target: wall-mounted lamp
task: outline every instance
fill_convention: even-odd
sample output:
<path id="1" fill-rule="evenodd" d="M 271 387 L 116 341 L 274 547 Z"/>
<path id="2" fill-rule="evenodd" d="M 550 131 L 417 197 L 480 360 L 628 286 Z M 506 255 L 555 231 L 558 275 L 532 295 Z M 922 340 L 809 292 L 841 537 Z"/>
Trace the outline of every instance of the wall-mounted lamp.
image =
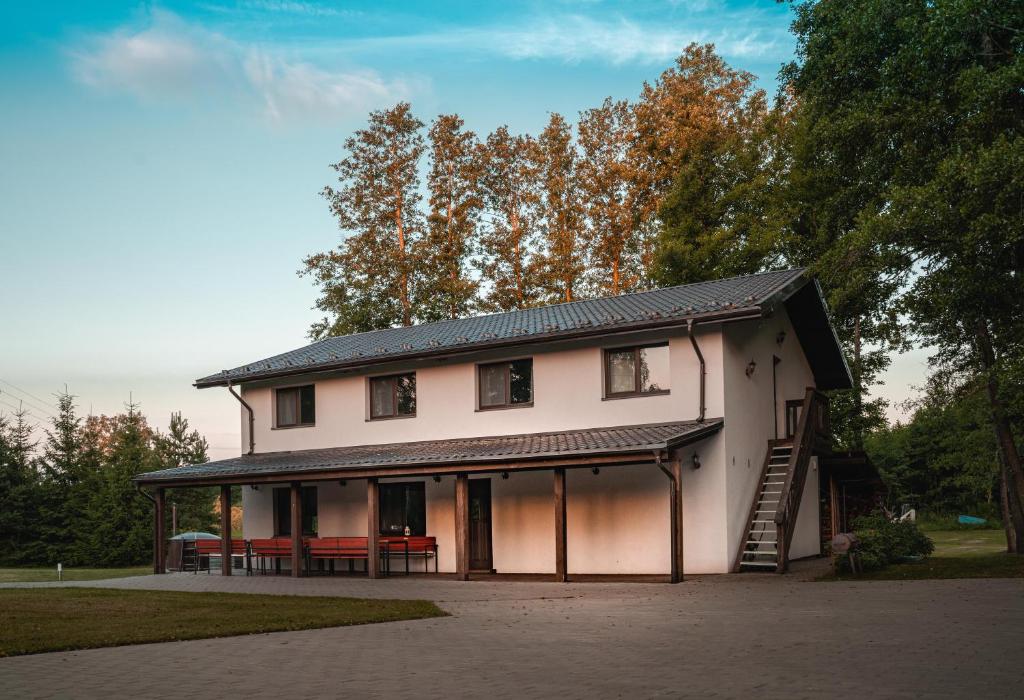
<path id="1" fill-rule="evenodd" d="M 753 360 L 751 360 L 746 367 L 745 372 L 746 375 L 749 379 L 753 375 L 756 369 L 756 362 Z"/>
<path id="2" fill-rule="evenodd" d="M 698 454 L 694 453 L 692 458 L 693 468 L 698 470 L 701 466 L 700 458 Z"/>
<path id="3" fill-rule="evenodd" d="M 600 471 L 599 467 L 593 467 L 591 471 L 595 476 L 599 474 L 601 472 Z"/>
<path id="4" fill-rule="evenodd" d="M 507 480 L 509 477 L 509 473 L 506 471 L 501 473 L 501 477 L 503 480 Z"/>
<path id="5" fill-rule="evenodd" d="M 249 486 L 251 490 L 256 491 L 260 490 L 259 489 L 259 486 L 256 484 L 250 484 Z"/>
<path id="6" fill-rule="evenodd" d="M 776 341 L 778 345 L 782 345 L 786 337 L 786 333 L 784 330 L 780 330 L 776 337 Z"/>
<path id="7" fill-rule="evenodd" d="M 347 485 L 347 480 L 342 479 L 342 480 L 339 481 L 339 485 L 342 487 L 348 486 Z"/>
<path id="8" fill-rule="evenodd" d="M 441 476 L 439 475 L 434 475 L 432 478 L 435 483 L 440 483 L 441 481 Z"/>

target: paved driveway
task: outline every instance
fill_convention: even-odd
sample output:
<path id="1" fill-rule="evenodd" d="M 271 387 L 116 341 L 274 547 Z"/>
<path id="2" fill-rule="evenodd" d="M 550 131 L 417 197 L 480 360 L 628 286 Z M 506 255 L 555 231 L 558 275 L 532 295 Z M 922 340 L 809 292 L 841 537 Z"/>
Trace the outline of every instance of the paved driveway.
<path id="1" fill-rule="evenodd" d="M 454 616 L 442 619 L 37 655 L 0 660 L 0 697 L 305 697 L 699 697 L 816 698 L 1019 697 L 1024 678 L 1024 580 L 833 583 L 808 583 L 791 576 L 757 575 L 702 577 L 680 584 L 582 584 L 471 582 L 397 578 L 373 582 L 355 579 L 226 578 L 185 574 L 101 582 L 104 586 L 434 599 Z"/>

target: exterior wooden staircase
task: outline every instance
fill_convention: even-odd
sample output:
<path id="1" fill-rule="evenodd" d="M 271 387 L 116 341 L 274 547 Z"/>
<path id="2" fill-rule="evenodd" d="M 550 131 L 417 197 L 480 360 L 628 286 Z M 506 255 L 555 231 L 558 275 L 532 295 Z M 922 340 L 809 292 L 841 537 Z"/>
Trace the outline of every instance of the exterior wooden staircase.
<path id="1" fill-rule="evenodd" d="M 791 543 L 811 457 L 829 453 L 830 438 L 827 397 L 812 388 L 808 388 L 802 403 L 792 438 L 770 440 L 761 474 L 733 569 L 737 571 L 753 570 L 785 572 L 788 566 L 788 551 Z"/>

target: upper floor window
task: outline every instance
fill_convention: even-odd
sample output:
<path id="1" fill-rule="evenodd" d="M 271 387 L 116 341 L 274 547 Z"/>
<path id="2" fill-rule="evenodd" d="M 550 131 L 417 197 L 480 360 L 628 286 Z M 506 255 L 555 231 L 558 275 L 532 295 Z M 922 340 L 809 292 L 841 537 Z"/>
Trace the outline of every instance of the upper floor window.
<path id="1" fill-rule="evenodd" d="M 305 386 L 276 389 L 276 428 L 315 425 L 315 401 L 314 384 Z"/>
<path id="2" fill-rule="evenodd" d="M 532 358 L 522 359 L 482 365 L 478 365 L 479 409 L 506 408 L 516 406 L 527 406 L 532 404 L 533 398 Z"/>
<path id="3" fill-rule="evenodd" d="M 404 417 L 411 417 L 416 415 L 416 380 L 415 373 L 402 374 L 380 377 L 374 377 L 370 379 L 370 419 Z"/>
<path id="4" fill-rule="evenodd" d="M 653 345 L 605 350 L 605 395 L 609 398 L 661 394 L 668 393 L 670 387 L 669 370 L 669 348 L 667 344 Z"/>

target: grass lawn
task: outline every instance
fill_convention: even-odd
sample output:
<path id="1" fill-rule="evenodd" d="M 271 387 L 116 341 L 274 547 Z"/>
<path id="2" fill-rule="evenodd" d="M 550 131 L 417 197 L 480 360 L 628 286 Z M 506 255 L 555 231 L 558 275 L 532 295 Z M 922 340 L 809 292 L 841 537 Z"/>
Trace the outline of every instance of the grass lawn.
<path id="1" fill-rule="evenodd" d="M 922 562 L 897 564 L 882 570 L 867 572 L 859 576 L 844 574 L 837 577 L 830 574 L 818 580 L 902 580 L 980 578 L 1024 578 L 1024 556 L 1006 554 L 1005 549 L 1005 536 L 1002 530 L 977 530 L 931 531 L 927 533 L 935 545 L 935 551 L 932 556 Z"/>
<path id="2" fill-rule="evenodd" d="M 0 589 L 0 657 L 55 651 L 194 639 L 438 617 L 446 614 L 431 602 L 419 600 L 377 600 L 350 598 L 121 590 L 111 589 L 50 588 L 46 589 Z"/>
<path id="3" fill-rule="evenodd" d="M 141 566 L 137 567 L 113 568 L 64 568 L 62 577 L 63 581 L 77 581 L 96 580 L 145 575 L 152 573 L 152 566 Z M 56 567 L 48 568 L 0 568 L 0 583 L 37 582 L 57 581 Z"/>

